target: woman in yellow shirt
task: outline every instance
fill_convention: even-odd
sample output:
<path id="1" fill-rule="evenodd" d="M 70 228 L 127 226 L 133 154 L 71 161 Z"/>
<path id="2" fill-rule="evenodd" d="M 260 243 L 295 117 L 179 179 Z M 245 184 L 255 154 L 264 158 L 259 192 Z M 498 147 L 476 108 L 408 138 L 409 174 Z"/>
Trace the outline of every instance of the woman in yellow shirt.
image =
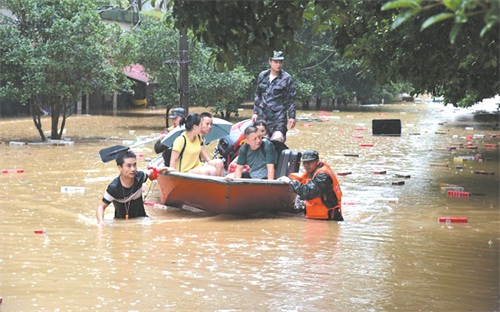
<path id="1" fill-rule="evenodd" d="M 170 162 L 170 167 L 176 168 L 179 172 L 183 172 L 206 175 L 211 175 L 213 176 L 218 175 L 217 168 L 207 163 L 200 160 L 201 151 L 202 151 L 203 140 L 200 134 L 201 132 L 201 117 L 196 113 L 194 114 L 189 114 L 186 119 L 185 126 L 186 131 L 181 135 L 175 139 L 172 148 L 172 152 Z"/>

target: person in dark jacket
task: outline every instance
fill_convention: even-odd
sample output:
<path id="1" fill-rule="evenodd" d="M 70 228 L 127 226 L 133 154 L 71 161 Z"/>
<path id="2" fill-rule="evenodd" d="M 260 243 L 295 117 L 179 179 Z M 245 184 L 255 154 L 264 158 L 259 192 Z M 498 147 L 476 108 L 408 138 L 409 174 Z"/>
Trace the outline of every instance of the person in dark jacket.
<path id="1" fill-rule="evenodd" d="M 258 119 L 262 119 L 266 121 L 269 132 L 269 136 L 271 140 L 275 140 L 285 143 L 287 130 L 295 127 L 296 108 L 295 104 L 296 92 L 296 88 L 291 75 L 282 69 L 284 57 L 282 51 L 274 51 L 273 55 L 269 60 L 270 69 L 261 72 L 258 77 L 252 121 L 255 123 Z"/>
<path id="2" fill-rule="evenodd" d="M 303 173 L 292 173 L 288 177 L 284 176 L 277 179 L 289 185 L 290 190 L 296 193 L 305 203 L 305 217 L 312 219 L 323 219 L 328 220 L 343 221 L 341 200 L 342 196 L 342 192 L 339 184 L 334 172 L 329 165 L 319 160 L 319 153 L 313 150 L 305 150 L 301 159 L 305 172 Z"/>

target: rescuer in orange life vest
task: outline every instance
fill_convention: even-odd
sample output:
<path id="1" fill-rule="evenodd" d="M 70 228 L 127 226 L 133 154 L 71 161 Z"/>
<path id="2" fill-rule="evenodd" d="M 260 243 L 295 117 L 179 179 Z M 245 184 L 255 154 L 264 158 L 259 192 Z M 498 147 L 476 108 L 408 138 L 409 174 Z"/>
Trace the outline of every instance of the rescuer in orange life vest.
<path id="1" fill-rule="evenodd" d="M 290 189 L 298 195 L 301 199 L 305 201 L 305 217 L 312 219 L 323 219 L 328 220 L 343 221 L 341 202 L 342 192 L 335 174 L 329 165 L 319 160 L 319 153 L 313 150 L 306 150 L 302 155 L 301 159 L 305 172 L 303 173 L 292 173 L 288 177 L 284 176 L 277 179 L 289 185 Z"/>

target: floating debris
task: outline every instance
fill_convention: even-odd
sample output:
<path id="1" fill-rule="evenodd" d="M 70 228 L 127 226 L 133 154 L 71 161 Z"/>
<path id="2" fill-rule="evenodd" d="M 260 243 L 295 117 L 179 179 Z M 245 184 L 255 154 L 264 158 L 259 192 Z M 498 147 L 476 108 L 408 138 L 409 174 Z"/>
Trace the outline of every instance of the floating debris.
<path id="1" fill-rule="evenodd" d="M 441 191 L 444 193 L 448 193 L 448 191 L 464 191 L 464 188 L 459 186 L 451 185 L 446 185 L 448 186 L 443 186 L 441 187 Z"/>
<path id="2" fill-rule="evenodd" d="M 61 189 L 61 193 L 84 193 L 85 191 L 85 187 L 78 187 L 66 186 L 62 186 Z"/>
<path id="3" fill-rule="evenodd" d="M 409 174 L 396 173 L 395 176 L 395 177 L 404 178 L 409 178 L 412 176 Z"/>
<path id="4" fill-rule="evenodd" d="M 10 141 L 9 144 L 11 146 L 21 146 L 26 145 L 26 142 L 14 141 Z"/>
<path id="5" fill-rule="evenodd" d="M 448 167 L 448 163 L 430 163 L 430 166 L 439 167 Z"/>
<path id="6" fill-rule="evenodd" d="M 398 198 L 378 198 L 374 199 L 374 202 L 377 203 L 386 203 L 397 204 L 399 202 Z"/>
<path id="7" fill-rule="evenodd" d="M 470 195 L 470 193 L 469 192 L 459 191 L 448 190 L 447 194 L 449 198 L 450 197 L 469 197 Z"/>
<path id="8" fill-rule="evenodd" d="M 492 171 L 486 171 L 480 170 L 478 171 L 474 171 L 475 174 L 489 175 L 493 175 L 496 174 Z"/>
<path id="9" fill-rule="evenodd" d="M 342 176 L 344 176 L 352 174 L 352 172 L 350 171 L 344 171 L 340 172 L 337 172 L 337 175 Z"/>
<path id="10" fill-rule="evenodd" d="M 439 217 L 438 220 L 438 222 L 443 223 L 451 223 L 449 222 L 456 223 L 467 223 L 468 221 L 467 217 Z"/>
<path id="11" fill-rule="evenodd" d="M 2 172 L 2 174 L 20 173 L 24 173 L 24 170 L 22 169 L 3 169 Z"/>

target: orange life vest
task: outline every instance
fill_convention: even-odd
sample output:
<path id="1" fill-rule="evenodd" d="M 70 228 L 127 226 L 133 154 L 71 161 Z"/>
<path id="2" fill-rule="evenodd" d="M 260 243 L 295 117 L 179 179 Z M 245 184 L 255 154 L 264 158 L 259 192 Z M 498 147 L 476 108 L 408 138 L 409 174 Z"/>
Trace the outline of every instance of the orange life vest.
<path id="1" fill-rule="evenodd" d="M 308 178 L 308 174 L 309 173 L 305 172 L 301 175 L 292 173 L 289 177 L 294 180 L 298 181 L 303 184 L 307 183 L 317 175 L 318 173 L 323 172 L 331 178 L 333 182 L 332 189 L 336 196 L 338 201 L 338 205 L 334 207 L 328 207 L 323 203 L 322 196 L 309 200 L 305 200 L 306 212 L 305 217 L 312 219 L 331 219 L 333 216 L 333 210 L 338 208 L 341 215 L 342 215 L 342 207 L 341 202 L 342 192 L 339 184 L 334 172 L 328 164 L 319 161 L 318 166 L 312 178 Z"/>

